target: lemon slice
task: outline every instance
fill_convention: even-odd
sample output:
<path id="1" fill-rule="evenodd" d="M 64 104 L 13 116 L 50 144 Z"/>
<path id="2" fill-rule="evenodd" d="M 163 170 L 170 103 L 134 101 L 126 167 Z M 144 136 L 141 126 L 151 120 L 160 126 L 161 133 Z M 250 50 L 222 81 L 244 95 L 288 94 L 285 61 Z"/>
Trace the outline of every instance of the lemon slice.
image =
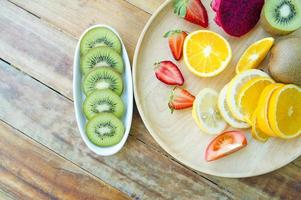
<path id="1" fill-rule="evenodd" d="M 268 119 L 268 107 L 270 99 L 271 95 L 272 97 L 273 92 L 279 88 L 284 86 L 284 84 L 276 83 L 277 84 L 272 84 L 267 86 L 263 91 L 260 96 L 257 107 L 257 123 L 259 128 L 268 135 L 271 136 L 277 136 L 270 127 Z"/>
<path id="2" fill-rule="evenodd" d="M 253 78 L 260 77 L 269 77 L 266 73 L 260 70 L 254 69 L 249 69 L 251 70 L 247 70 L 237 75 L 230 81 L 227 92 L 226 99 L 227 103 L 232 114 L 237 120 L 244 121 L 245 123 L 244 115 L 241 110 L 238 103 L 238 94 L 242 86 L 247 82 Z"/>
<path id="3" fill-rule="evenodd" d="M 254 43 L 248 47 L 239 60 L 238 63 L 236 67 L 236 72 L 237 74 L 249 69 L 253 69 L 258 67 L 258 66 L 266 56 L 272 46 L 274 42 L 274 38 L 270 37 L 266 37 L 268 38 L 264 38 Z"/>
<path id="4" fill-rule="evenodd" d="M 264 142 L 266 142 L 269 138 L 269 136 L 261 130 L 259 126 L 258 125 L 258 121 L 259 121 L 257 117 L 258 115 L 258 109 L 256 109 L 252 117 L 252 128 L 251 133 L 253 137 L 254 138 L 259 141 Z"/>
<path id="5" fill-rule="evenodd" d="M 219 111 L 222 116 L 227 123 L 231 126 L 235 128 L 249 128 L 250 126 L 249 124 L 239 120 L 235 119 L 235 118 L 232 114 L 229 109 L 229 107 L 226 101 L 226 97 L 228 86 L 229 85 L 225 85 L 223 89 L 220 91 L 218 99 L 218 105 Z"/>
<path id="6" fill-rule="evenodd" d="M 272 94 L 269 104 L 268 111 L 268 119 L 271 127 L 275 134 L 280 137 L 284 139 L 288 139 L 296 137 L 301 134 L 301 88 L 293 84 L 289 84 L 279 88 Z"/>
<path id="7" fill-rule="evenodd" d="M 271 78 L 267 77 L 258 77 L 250 80 L 245 84 L 242 86 L 239 92 L 238 97 L 238 102 L 240 109 L 244 116 L 245 121 L 249 123 L 250 124 L 252 124 L 251 119 L 256 108 L 257 108 L 258 102 L 259 99 L 262 92 L 265 88 L 266 87 L 274 82 Z"/>
<path id="8" fill-rule="evenodd" d="M 202 77 L 211 77 L 216 75 L 223 71 L 228 65 L 232 57 L 232 51 L 230 45 L 227 40 L 220 35 L 214 32 L 206 30 L 199 30 L 189 34 L 185 39 L 184 43 L 183 52 L 184 61 L 189 70 L 196 75 Z"/>
<path id="9" fill-rule="evenodd" d="M 225 129 L 227 125 L 220 114 L 217 105 L 218 98 L 218 94 L 215 90 L 208 88 L 204 88 L 206 89 L 201 90 L 194 101 L 192 114 L 194 119 L 201 130 L 208 134 L 216 134 L 220 133 Z"/>

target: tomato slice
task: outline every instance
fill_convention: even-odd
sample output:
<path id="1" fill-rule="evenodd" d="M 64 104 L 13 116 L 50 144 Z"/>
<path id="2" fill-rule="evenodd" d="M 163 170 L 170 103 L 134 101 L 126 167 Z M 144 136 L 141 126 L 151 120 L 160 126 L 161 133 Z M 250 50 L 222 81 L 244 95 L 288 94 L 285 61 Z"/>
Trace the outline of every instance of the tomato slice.
<path id="1" fill-rule="evenodd" d="M 205 157 L 206 161 L 211 161 L 219 159 L 239 150 L 247 145 L 247 141 L 245 136 L 243 132 L 239 131 L 228 131 L 219 135 L 211 141 L 206 150 Z"/>

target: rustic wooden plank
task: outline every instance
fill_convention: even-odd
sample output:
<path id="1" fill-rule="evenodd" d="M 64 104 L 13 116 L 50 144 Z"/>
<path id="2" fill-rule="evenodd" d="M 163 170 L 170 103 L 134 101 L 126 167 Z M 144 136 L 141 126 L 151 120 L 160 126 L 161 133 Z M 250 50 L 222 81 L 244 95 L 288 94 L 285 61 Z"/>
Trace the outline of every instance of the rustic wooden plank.
<path id="1" fill-rule="evenodd" d="M 0 186 L 0 199 L 10 200 L 14 200 L 18 198 L 14 195 L 10 193 L 7 192 L 9 191 L 3 190 L 3 189 L 1 185 Z"/>
<path id="2" fill-rule="evenodd" d="M 296 159 L 293 163 L 301 168 L 301 158 L 297 158 L 299 159 Z"/>
<path id="3" fill-rule="evenodd" d="M 120 199 L 118 200 L 129 199 L 124 194 L 108 185 L 96 179 L 75 165 L 59 156 L 36 142 L 25 136 L 20 132 L 0 121 L 0 161 L 0 190 L 5 189 L 5 193 L 0 191 L 0 198 L 3 194 L 3 199 L 61 199 Z"/>
<path id="4" fill-rule="evenodd" d="M 25 71 L 32 76 L 39 80 L 56 89 L 69 98 L 72 96 L 72 64 L 73 60 L 72 55 L 74 51 L 76 42 L 75 38 L 63 36 L 65 35 L 59 31 L 52 29 L 45 23 L 39 23 L 39 19 L 23 11 L 7 1 L 0 1 L 0 24 L 1 28 L 0 33 L 1 40 L 0 49 L 1 58 L 17 66 L 25 66 L 21 70 Z"/>
<path id="5" fill-rule="evenodd" d="M 0 54 L 3 59 L 11 63 L 50 87 L 58 91 L 68 98 L 72 99 L 72 69 L 73 55 L 77 40 L 43 23 L 39 19 L 18 8 L 12 4 L 4 1 L 0 1 L 0 26 L 6 31 L 0 31 Z M 145 142 L 153 145 L 159 147 L 148 134 L 144 134 L 146 130 L 137 111 L 135 109 L 133 123 L 133 129 L 135 129 L 140 139 Z M 40 6 L 42 4 L 36 3 L 32 7 Z M 69 10 L 69 12 L 63 12 L 65 13 L 69 13 L 73 11 Z M 18 38 L 24 38 L 21 40 Z"/>
<path id="6" fill-rule="evenodd" d="M 234 194 L 234 196 L 238 197 L 242 195 L 249 197 L 252 197 L 254 193 L 259 197 L 268 197 L 269 195 L 265 192 L 265 188 L 261 188 L 257 189 L 245 183 L 244 183 L 237 179 L 228 179 L 218 178 L 209 176 L 205 176 L 208 178 L 212 180 L 218 184 L 220 188 L 221 187 L 227 188 L 230 192 Z M 155 151 L 162 153 L 163 152 L 165 156 L 166 155 L 162 149 L 157 146 L 149 136 L 149 134 L 146 134 L 146 131 L 144 127 L 141 123 L 141 119 L 140 118 L 136 116 L 134 119 L 132 135 L 137 138 L 141 141 L 145 143 L 146 143 L 147 147 L 145 148 L 150 148 Z M 18 15 L 13 17 L 15 18 L 19 18 L 17 17 L 21 16 L 25 18 L 28 16 L 24 14 L 25 16 L 20 15 L 21 11 L 15 10 L 14 11 L 14 12 L 18 12 Z M 27 72 L 27 68 L 21 65 L 17 67 L 19 67 L 23 70 Z M 284 172 L 280 172 L 281 176 L 285 176 L 285 171 L 282 171 Z M 38 22 L 37 20 L 36 22 L 34 18 L 30 18 L 36 23 L 40 23 Z M 37 29 L 33 32 L 35 32 L 39 33 L 39 29 Z M 238 185 L 242 186 L 239 188 L 237 188 L 237 184 Z M 25 26 L 23 31 L 27 31 Z M 47 77 L 48 73 L 43 76 Z M 60 90 L 58 90 L 62 93 L 65 93 Z M 203 176 L 205 175 L 200 173 L 198 173 Z M 18 21 L 18 19 L 15 19 L 15 21 Z M 60 45 L 64 46 L 64 43 Z M 63 66 L 67 68 L 69 67 L 67 66 Z M 297 184 L 296 181 L 293 183 Z M 48 16 L 48 18 L 52 18 L 50 17 Z M 18 22 L 17 25 L 14 26 L 18 26 Z M 54 30 L 49 30 L 52 31 Z M 2 56 L 2 51 L 1 54 Z"/>
<path id="7" fill-rule="evenodd" d="M 126 1 L 139 8 L 147 12 L 148 13 L 152 14 L 165 0 L 150 0 L 152 1 L 146 0 L 126 0 Z"/>
<path id="8" fill-rule="evenodd" d="M 214 184 L 153 150 L 149 148 L 143 143 L 138 141 L 134 138 L 130 137 L 124 149 L 116 155 L 109 157 L 104 157 L 98 156 L 90 152 L 83 142 L 78 131 L 74 117 L 73 102 L 69 100 L 19 71 L 6 64 L 0 63 L 0 103 L 1 107 L 0 112 L 0 118 L 23 132 L 35 140 L 75 163 L 104 181 L 134 197 L 138 197 L 141 199 L 175 199 L 179 197 L 187 198 L 190 197 L 195 199 L 201 197 L 211 199 L 222 197 L 226 199 L 231 199 L 232 195 Z"/>
<path id="9" fill-rule="evenodd" d="M 46 0 L 33 0 L 29 2 L 22 0 L 13 0 L 12 2 L 22 7 L 40 17 L 44 20 L 52 24 L 62 31 L 72 35 L 74 37 L 79 38 L 79 37 L 85 29 L 92 25 L 102 23 L 110 25 L 116 29 L 124 40 L 125 46 L 127 47 L 130 58 L 132 58 L 133 54 L 139 35 L 150 15 L 142 10 L 134 6 L 123 0 L 114 0 L 110 1 L 106 0 L 100 0 L 96 1 L 92 0 L 81 1 L 67 0 L 62 1 L 58 0 L 54 0 L 50 1 Z"/>

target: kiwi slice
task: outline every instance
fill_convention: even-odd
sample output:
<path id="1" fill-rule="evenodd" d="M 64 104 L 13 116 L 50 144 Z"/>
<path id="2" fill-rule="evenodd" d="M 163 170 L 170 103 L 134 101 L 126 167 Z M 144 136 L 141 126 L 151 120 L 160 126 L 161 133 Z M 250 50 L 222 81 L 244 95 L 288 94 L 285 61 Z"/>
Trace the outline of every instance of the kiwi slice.
<path id="1" fill-rule="evenodd" d="M 106 112 L 112 113 L 119 118 L 123 115 L 124 111 L 124 105 L 121 99 L 117 94 L 112 91 L 108 89 L 104 89 L 106 90 L 97 90 L 91 93 L 85 100 L 83 105 L 83 109 L 85 114 L 88 119 L 90 119 L 99 113 Z"/>
<path id="2" fill-rule="evenodd" d="M 119 73 L 123 73 L 124 69 L 124 64 L 121 56 L 115 51 L 111 48 L 107 47 L 97 47 L 92 49 L 86 54 L 81 58 L 81 70 L 84 75 L 89 71 L 92 69 L 96 68 L 105 67 L 110 67 L 114 69 Z"/>
<path id="3" fill-rule="evenodd" d="M 90 49 L 100 46 L 106 46 L 114 49 L 117 53 L 121 54 L 122 45 L 117 35 L 112 31 L 107 28 L 101 27 L 96 27 L 98 28 L 94 28 L 87 32 L 83 37 L 80 44 L 80 49 L 81 55 L 83 55 L 87 53 Z"/>
<path id="4" fill-rule="evenodd" d="M 99 146 L 103 147 L 112 146 L 120 142 L 124 134 L 125 129 L 123 123 L 114 115 L 110 113 L 100 113 L 94 117 L 89 121 L 88 122 L 86 126 L 86 133 L 90 141 L 96 145 Z"/>
<path id="5" fill-rule="evenodd" d="M 84 93 L 87 95 L 91 94 L 94 90 L 110 89 L 120 96 L 122 94 L 123 88 L 122 76 L 111 68 L 107 67 L 103 67 L 101 68 L 97 68 L 91 71 L 84 77 L 83 84 L 82 83 Z"/>
<path id="6" fill-rule="evenodd" d="M 266 0 L 262 13 L 262 24 L 266 31 L 270 33 L 278 35 L 282 35 L 287 34 L 301 27 L 301 0 Z"/>

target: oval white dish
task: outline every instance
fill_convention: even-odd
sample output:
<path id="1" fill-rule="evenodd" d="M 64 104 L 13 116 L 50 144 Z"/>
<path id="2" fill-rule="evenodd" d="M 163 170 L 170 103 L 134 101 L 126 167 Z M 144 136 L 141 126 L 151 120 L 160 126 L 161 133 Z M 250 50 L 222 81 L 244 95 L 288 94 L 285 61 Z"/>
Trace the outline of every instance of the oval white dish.
<path id="1" fill-rule="evenodd" d="M 73 70 L 73 92 L 74 104 L 76 119 L 79 129 L 82 138 L 90 150 L 99 155 L 106 156 L 112 155 L 118 152 L 124 145 L 128 137 L 130 130 L 132 121 L 133 107 L 133 87 L 131 71 L 131 67 L 128 55 L 126 49 L 122 40 L 116 30 L 109 26 L 100 24 L 90 27 L 83 33 L 78 41 L 74 57 Z M 119 38 L 121 42 L 122 46 L 122 56 L 124 63 L 124 74 L 121 76 L 123 77 L 124 89 L 121 97 L 124 103 L 125 107 L 125 112 L 122 121 L 125 127 L 125 132 L 123 137 L 121 141 L 117 144 L 113 146 L 109 147 L 100 147 L 93 144 L 88 138 L 85 132 L 85 126 L 87 121 L 82 108 L 83 102 L 85 98 L 81 85 L 82 81 L 82 75 L 80 69 L 80 43 L 83 36 L 90 30 L 97 27 L 104 27 L 109 29 L 115 33 Z"/>

